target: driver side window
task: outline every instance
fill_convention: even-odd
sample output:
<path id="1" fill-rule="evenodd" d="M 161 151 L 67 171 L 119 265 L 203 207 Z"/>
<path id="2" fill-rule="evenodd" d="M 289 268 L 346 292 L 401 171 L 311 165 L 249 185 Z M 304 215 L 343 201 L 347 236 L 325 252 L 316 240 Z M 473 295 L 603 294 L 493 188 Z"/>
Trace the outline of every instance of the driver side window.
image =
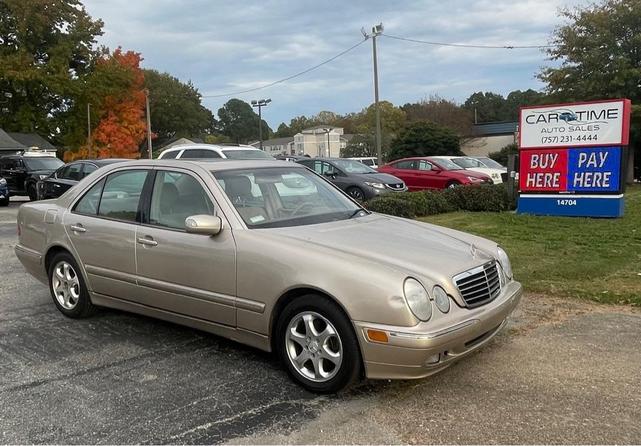
<path id="1" fill-rule="evenodd" d="M 424 171 L 428 171 L 432 170 L 432 166 L 429 162 L 422 160 L 419 163 L 418 171 L 419 170 Z"/>

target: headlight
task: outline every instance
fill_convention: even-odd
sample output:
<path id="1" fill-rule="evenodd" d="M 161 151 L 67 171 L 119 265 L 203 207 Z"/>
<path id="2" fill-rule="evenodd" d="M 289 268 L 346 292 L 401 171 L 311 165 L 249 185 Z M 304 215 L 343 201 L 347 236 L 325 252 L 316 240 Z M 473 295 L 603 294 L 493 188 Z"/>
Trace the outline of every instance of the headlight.
<path id="1" fill-rule="evenodd" d="M 510 261 L 506 252 L 499 246 L 497 249 L 497 258 L 504 272 L 507 279 L 510 280 L 513 278 L 513 275 L 511 266 Z"/>
<path id="2" fill-rule="evenodd" d="M 433 294 L 435 303 L 438 309 L 443 313 L 447 313 L 450 308 L 450 301 L 449 297 L 444 289 L 439 286 L 435 286 L 433 289 Z"/>
<path id="3" fill-rule="evenodd" d="M 0 178 L 0 185 L 6 185 L 7 183 L 6 179 L 2 178 Z"/>
<path id="4" fill-rule="evenodd" d="M 432 309 L 428 294 L 424 287 L 416 280 L 412 278 L 407 278 L 404 283 L 404 294 L 408 305 L 413 314 L 419 319 L 423 321 L 428 321 L 432 314 Z"/>
<path id="5" fill-rule="evenodd" d="M 48 177 L 49 176 L 45 174 L 42 174 L 38 175 L 38 177 L 41 181 L 42 180 Z"/>
<path id="6" fill-rule="evenodd" d="M 366 182 L 364 183 L 365 185 L 378 189 L 384 189 L 385 187 L 386 186 L 382 183 Z"/>
<path id="7" fill-rule="evenodd" d="M 474 182 L 482 182 L 483 180 L 483 179 L 475 177 L 467 176 L 469 177 L 467 177 L 469 181 Z"/>

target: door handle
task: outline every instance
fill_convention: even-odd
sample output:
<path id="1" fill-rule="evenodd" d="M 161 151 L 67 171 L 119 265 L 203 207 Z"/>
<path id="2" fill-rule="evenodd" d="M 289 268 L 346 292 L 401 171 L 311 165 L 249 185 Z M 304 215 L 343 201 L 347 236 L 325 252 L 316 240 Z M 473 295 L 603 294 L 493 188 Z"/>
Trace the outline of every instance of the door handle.
<path id="1" fill-rule="evenodd" d="M 73 223 L 70 227 L 70 229 L 74 232 L 80 233 L 84 233 L 86 232 L 86 228 L 84 228 L 81 224 L 77 224 L 73 225 Z"/>
<path id="2" fill-rule="evenodd" d="M 139 237 L 138 239 L 137 237 L 137 242 L 145 246 L 157 246 L 158 244 L 158 242 L 150 238 L 143 237 Z"/>

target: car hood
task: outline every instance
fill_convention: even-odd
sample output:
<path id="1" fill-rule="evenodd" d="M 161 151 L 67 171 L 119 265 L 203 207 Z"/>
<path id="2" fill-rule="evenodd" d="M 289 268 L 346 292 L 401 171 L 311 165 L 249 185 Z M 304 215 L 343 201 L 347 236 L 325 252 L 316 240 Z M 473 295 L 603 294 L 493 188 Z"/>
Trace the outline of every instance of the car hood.
<path id="1" fill-rule="evenodd" d="M 327 248 L 331 251 L 344 253 L 385 264 L 404 273 L 430 277 L 434 280 L 446 280 L 459 273 L 484 263 L 492 259 L 491 249 L 497 249 L 493 242 L 437 226 L 379 214 L 363 217 L 318 225 L 281 228 L 275 230 L 284 237 Z"/>
<path id="2" fill-rule="evenodd" d="M 56 170 L 58 169 L 43 169 L 39 170 L 30 171 L 29 174 L 29 175 L 34 176 L 43 175 L 47 175 L 47 176 L 51 174 Z"/>
<path id="3" fill-rule="evenodd" d="M 366 174 L 358 174 L 361 179 L 362 177 L 364 181 L 371 182 L 378 182 L 386 184 L 396 184 L 404 182 L 397 177 L 389 174 L 381 173 L 368 173 Z"/>

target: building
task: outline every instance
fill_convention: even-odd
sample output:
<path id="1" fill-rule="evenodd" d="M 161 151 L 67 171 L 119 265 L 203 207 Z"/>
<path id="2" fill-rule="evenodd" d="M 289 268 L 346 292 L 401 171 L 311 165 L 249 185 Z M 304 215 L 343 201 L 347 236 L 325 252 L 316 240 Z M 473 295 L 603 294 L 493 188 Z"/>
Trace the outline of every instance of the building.
<path id="1" fill-rule="evenodd" d="M 469 156 L 486 156 L 493 152 L 497 152 L 507 145 L 515 143 L 517 139 L 518 122 L 489 122 L 485 123 L 474 124 L 472 131 L 472 136 L 462 142 L 461 147 L 462 152 Z"/>
<path id="2" fill-rule="evenodd" d="M 294 137 L 283 137 L 281 138 L 275 138 L 264 140 L 262 144 L 263 150 L 273 156 L 284 154 L 289 155 L 293 153 L 294 141 Z M 260 141 L 250 142 L 251 146 L 258 148 L 260 147 Z"/>
<path id="3" fill-rule="evenodd" d="M 49 142 L 40 136 L 34 133 L 8 133 L 0 129 L 0 154 L 11 154 L 29 149 L 42 151 L 55 152 L 56 148 Z"/>

